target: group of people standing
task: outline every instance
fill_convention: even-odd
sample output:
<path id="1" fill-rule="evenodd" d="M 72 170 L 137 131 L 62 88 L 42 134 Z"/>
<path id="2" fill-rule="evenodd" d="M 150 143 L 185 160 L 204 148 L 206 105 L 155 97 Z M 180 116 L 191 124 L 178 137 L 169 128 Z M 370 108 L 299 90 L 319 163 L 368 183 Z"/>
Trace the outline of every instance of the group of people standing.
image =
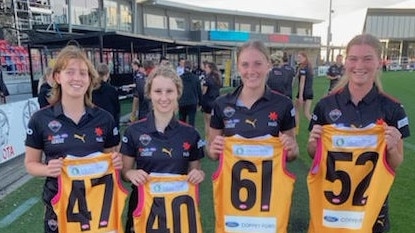
<path id="1" fill-rule="evenodd" d="M 249 41 L 240 47 L 237 54 L 237 67 L 243 83 L 232 92 L 218 97 L 201 108 L 210 116 L 207 132 L 207 146 L 203 143 L 200 134 L 193 126 L 180 121 L 176 114 L 184 88 L 184 81 L 173 67 L 160 64 L 149 73 L 144 86 L 144 94 L 152 105 L 146 117 L 128 126 L 121 140 L 113 117 L 90 102 L 92 89 L 91 81 L 96 75 L 95 69 L 79 48 L 69 47 L 61 51 L 52 72 L 55 82 L 51 105 L 35 113 L 30 121 L 27 133 L 25 166 L 31 175 L 47 177 L 43 197 L 46 208 L 45 217 L 45 232 L 76 232 L 67 230 L 77 227 L 87 232 L 123 231 L 119 212 L 115 212 L 95 225 L 88 223 L 101 216 L 86 207 L 99 207 L 97 197 L 87 199 L 85 189 L 93 189 L 100 184 L 96 179 L 81 179 L 92 171 L 82 163 L 78 169 L 69 169 L 74 178 L 71 183 L 62 183 L 61 178 L 68 157 L 79 160 L 94 152 L 109 153 L 106 159 L 114 171 L 111 176 L 116 178 L 119 170 L 125 181 L 131 182 L 133 188 L 130 196 L 125 232 L 171 232 L 201 232 L 200 215 L 197 203 L 197 186 L 206 178 L 200 163 L 206 153 L 209 158 L 220 161 L 213 177 L 215 224 L 215 232 L 287 232 L 295 177 L 287 168 L 286 163 L 295 160 L 299 155 L 299 146 L 296 139 L 296 111 L 289 94 L 273 91 L 267 83 L 273 59 L 262 41 Z M 307 180 L 310 200 L 310 217 L 309 232 L 362 232 L 385 232 L 389 230 L 387 196 L 396 170 L 403 159 L 403 138 L 409 136 L 408 119 L 402 106 L 383 92 L 379 78 L 382 66 L 381 45 L 378 39 L 367 33 L 353 38 L 347 46 L 344 75 L 328 95 L 320 100 L 309 117 L 309 139 L 306 148 L 313 161 Z M 298 92 L 297 101 L 305 105 L 314 95 L 309 92 L 306 80 L 310 77 L 307 56 L 301 55 L 297 76 L 303 89 Z M 114 207 L 116 199 L 123 200 L 121 195 L 112 199 L 111 206 L 104 200 L 98 211 Z M 217 78 L 206 78 L 202 90 L 218 84 Z M 59 202 L 68 203 L 69 209 L 65 212 L 54 207 Z M 62 189 L 69 186 L 68 197 L 62 197 Z M 216 69 L 205 65 L 206 74 Z M 105 228 L 111 220 L 113 228 Z M 41 161 L 43 151 L 47 161 Z"/>

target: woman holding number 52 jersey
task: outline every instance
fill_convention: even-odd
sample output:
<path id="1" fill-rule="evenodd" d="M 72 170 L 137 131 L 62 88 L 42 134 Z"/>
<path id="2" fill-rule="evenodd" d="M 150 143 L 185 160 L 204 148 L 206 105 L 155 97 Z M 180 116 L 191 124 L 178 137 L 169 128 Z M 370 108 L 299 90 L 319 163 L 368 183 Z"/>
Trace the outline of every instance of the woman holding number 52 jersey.
<path id="1" fill-rule="evenodd" d="M 285 168 L 285 162 L 293 160 L 298 156 L 298 148 L 295 136 L 295 112 L 291 100 L 267 87 L 266 82 L 268 73 L 271 67 L 269 51 L 261 41 L 249 41 L 240 47 L 237 57 L 237 64 L 242 83 L 234 92 L 217 98 L 213 106 L 209 132 L 209 157 L 214 160 L 221 159 L 220 166 L 214 176 L 214 192 L 216 227 L 216 233 L 231 232 L 286 232 L 290 213 L 291 200 L 294 178 Z M 261 231 L 253 226 L 260 225 Z"/>
<path id="2" fill-rule="evenodd" d="M 388 215 L 388 205 L 387 196 L 394 177 L 394 172 L 403 160 L 403 138 L 408 137 L 410 133 L 406 114 L 402 105 L 396 100 L 384 93 L 380 82 L 382 45 L 377 38 L 369 34 L 362 34 L 354 37 L 346 47 L 345 75 L 329 95 L 319 101 L 315 107 L 309 128 L 310 132 L 308 146 L 308 153 L 314 160 L 308 179 L 308 183 L 310 199 L 310 224 L 309 233 L 323 232 L 328 233 L 332 232 L 341 233 L 355 232 L 363 233 L 372 232 L 376 233 L 387 232 L 390 227 Z M 353 135 L 346 136 L 348 130 Z M 334 140 L 326 140 L 330 137 Z"/>

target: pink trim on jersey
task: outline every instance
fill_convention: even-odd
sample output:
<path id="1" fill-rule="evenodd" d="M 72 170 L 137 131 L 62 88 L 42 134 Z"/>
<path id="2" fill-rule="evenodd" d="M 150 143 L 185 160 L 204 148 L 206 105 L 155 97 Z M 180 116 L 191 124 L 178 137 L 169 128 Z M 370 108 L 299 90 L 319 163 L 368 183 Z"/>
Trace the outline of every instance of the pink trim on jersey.
<path id="1" fill-rule="evenodd" d="M 222 169 L 223 165 L 224 153 L 222 152 L 219 157 L 219 162 L 218 166 L 216 170 L 212 175 L 212 180 L 214 180 L 218 179 L 219 175 L 222 173 L 223 167 Z"/>
<path id="2" fill-rule="evenodd" d="M 123 192 L 128 195 L 129 192 L 127 188 L 125 188 L 125 186 L 123 184 L 120 172 L 120 170 L 115 170 L 114 174 L 115 172 L 115 174 L 118 186 L 121 190 Z"/>
<path id="3" fill-rule="evenodd" d="M 51 203 L 53 205 L 54 205 L 60 200 L 62 193 L 62 175 L 59 175 L 58 179 L 57 177 L 58 185 L 58 191 L 56 195 L 52 198 Z"/>
<path id="4" fill-rule="evenodd" d="M 320 165 L 322 156 L 322 140 L 320 137 L 317 141 L 317 146 L 316 151 L 314 156 L 312 165 L 309 172 L 312 175 L 314 175 L 318 173 L 320 169 Z"/>
<path id="5" fill-rule="evenodd" d="M 282 155 L 282 167 L 285 174 L 291 178 L 295 180 L 296 180 L 296 175 L 288 170 L 286 164 L 287 166 L 287 158 L 288 154 L 287 150 L 284 149 Z"/>
<path id="6" fill-rule="evenodd" d="M 141 216 L 145 203 L 144 196 L 144 188 L 145 190 L 144 184 L 137 187 L 138 195 L 138 203 L 136 208 L 133 213 L 134 218 L 135 217 L 137 217 Z"/>
<path id="7" fill-rule="evenodd" d="M 383 150 L 384 155 L 383 157 L 383 161 L 382 161 L 384 165 L 388 172 L 394 176 L 395 176 L 395 172 L 392 167 L 388 164 L 387 159 L 387 147 L 386 145 L 384 152 Z"/>

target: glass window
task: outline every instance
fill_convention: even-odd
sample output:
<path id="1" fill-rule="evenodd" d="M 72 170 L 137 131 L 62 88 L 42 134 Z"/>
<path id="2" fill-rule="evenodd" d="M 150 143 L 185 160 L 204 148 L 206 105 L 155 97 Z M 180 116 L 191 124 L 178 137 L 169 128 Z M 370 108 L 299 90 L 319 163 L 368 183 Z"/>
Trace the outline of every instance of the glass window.
<path id="1" fill-rule="evenodd" d="M 105 20 L 107 29 L 108 28 L 111 28 L 116 29 L 117 27 L 117 2 L 109 0 L 104 0 L 104 7 L 106 14 L 106 20 Z"/>
<path id="2" fill-rule="evenodd" d="M 297 28 L 297 35 L 308 35 L 308 32 L 309 30 L 305 28 Z"/>
<path id="3" fill-rule="evenodd" d="M 72 16 L 72 23 L 77 25 L 100 26 L 100 13 L 98 0 L 73 0 L 72 3 L 72 10 L 71 8 Z"/>
<path id="4" fill-rule="evenodd" d="M 144 18 L 145 22 L 144 21 L 145 27 L 152 28 L 167 29 L 167 25 L 166 21 L 167 21 L 165 16 L 159 15 L 150 14 L 146 13 Z"/>
<path id="5" fill-rule="evenodd" d="M 185 29 L 185 22 L 184 18 L 172 17 L 170 17 L 169 20 L 169 24 L 170 30 L 177 30 L 184 31 Z"/>
<path id="6" fill-rule="evenodd" d="M 261 25 L 257 24 L 255 26 L 255 31 L 253 32 L 260 33 L 260 26 Z"/>
<path id="7" fill-rule="evenodd" d="M 289 27 L 281 26 L 280 29 L 280 33 L 283 34 L 291 34 L 292 32 L 292 31 L 291 27 Z"/>
<path id="8" fill-rule="evenodd" d="M 219 22 L 218 23 L 217 29 L 220 30 L 229 30 L 229 24 L 230 23 L 221 21 Z"/>
<path id="9" fill-rule="evenodd" d="M 203 24 L 202 20 L 192 20 L 191 30 L 202 30 L 203 28 Z"/>
<path id="10" fill-rule="evenodd" d="M 125 3 L 121 3 L 120 6 L 120 29 L 126 31 L 132 31 L 132 15 L 131 4 Z"/>
<path id="11" fill-rule="evenodd" d="M 216 26 L 215 21 L 211 21 L 207 20 L 206 22 L 205 20 L 205 30 L 215 30 L 216 28 Z"/>
<path id="12" fill-rule="evenodd" d="M 235 23 L 235 30 L 237 31 L 241 31 L 250 32 L 251 30 L 251 24 L 245 23 Z"/>
<path id="13" fill-rule="evenodd" d="M 274 33 L 274 26 L 272 25 L 261 25 L 261 33 L 267 33 L 269 34 Z"/>

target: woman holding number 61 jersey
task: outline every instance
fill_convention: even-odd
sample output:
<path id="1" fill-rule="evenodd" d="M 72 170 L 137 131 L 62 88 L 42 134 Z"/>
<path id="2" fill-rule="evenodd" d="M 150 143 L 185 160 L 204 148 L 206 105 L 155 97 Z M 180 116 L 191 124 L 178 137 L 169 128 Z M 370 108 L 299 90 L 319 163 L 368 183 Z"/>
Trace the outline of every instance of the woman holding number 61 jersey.
<path id="1" fill-rule="evenodd" d="M 266 82 L 268 73 L 271 67 L 269 51 L 261 41 L 249 41 L 240 47 L 237 56 L 237 67 L 243 84 L 233 92 L 217 98 L 213 106 L 209 132 L 209 155 L 212 160 L 220 160 L 220 166 L 214 176 L 214 193 L 216 225 L 216 233 L 233 232 L 286 232 L 290 214 L 291 198 L 295 178 L 285 168 L 286 161 L 294 160 L 298 155 L 298 148 L 295 136 L 295 112 L 291 100 L 267 87 Z M 262 230 L 255 229 L 252 222 L 258 223 Z"/>

